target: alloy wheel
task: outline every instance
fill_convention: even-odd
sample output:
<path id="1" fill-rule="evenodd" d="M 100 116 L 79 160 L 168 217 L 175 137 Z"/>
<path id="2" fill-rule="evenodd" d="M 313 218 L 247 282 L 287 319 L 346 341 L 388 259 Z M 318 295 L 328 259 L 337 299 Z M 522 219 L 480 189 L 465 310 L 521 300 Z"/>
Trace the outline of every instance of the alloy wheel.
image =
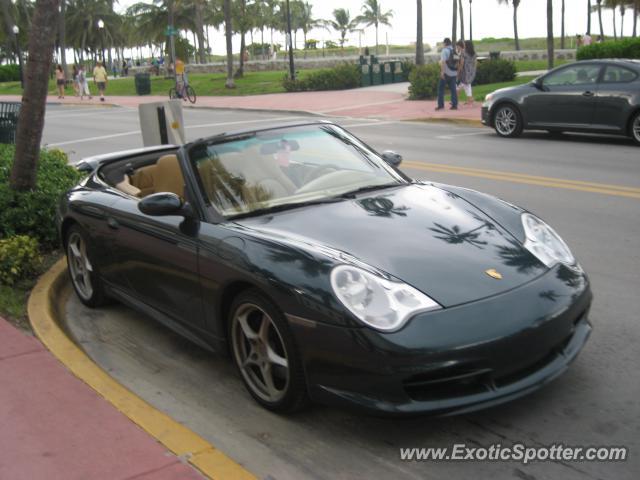
<path id="1" fill-rule="evenodd" d="M 232 321 L 232 339 L 234 356 L 242 375 L 252 392 L 264 401 L 274 403 L 279 401 L 286 395 L 290 381 L 290 372 L 288 356 L 282 337 L 277 327 L 269 315 L 257 305 L 246 303 L 238 307 Z"/>
<path id="2" fill-rule="evenodd" d="M 82 236 L 77 232 L 73 232 L 69 237 L 67 244 L 67 252 L 69 268 L 72 280 L 77 292 L 84 300 L 88 300 L 92 297 L 94 290 L 91 276 L 93 269 L 88 257 L 86 243 Z"/>
<path id="3" fill-rule="evenodd" d="M 634 121 L 632 125 L 632 134 L 636 142 L 640 143 L 640 114 L 637 114 Z"/>
<path id="4" fill-rule="evenodd" d="M 511 107 L 506 106 L 501 108 L 497 113 L 495 119 L 495 126 L 498 131 L 501 135 L 506 136 L 512 135 L 515 131 L 517 127 L 518 118 L 515 110 Z"/>

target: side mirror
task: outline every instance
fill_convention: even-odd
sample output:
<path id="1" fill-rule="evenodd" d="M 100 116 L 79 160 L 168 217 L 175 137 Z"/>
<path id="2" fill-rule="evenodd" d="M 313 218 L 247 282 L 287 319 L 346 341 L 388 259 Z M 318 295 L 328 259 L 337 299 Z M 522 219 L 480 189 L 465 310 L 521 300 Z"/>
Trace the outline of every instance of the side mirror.
<path id="1" fill-rule="evenodd" d="M 398 167 L 401 163 L 403 159 L 401 155 L 395 152 L 388 150 L 389 151 L 384 151 L 381 156 L 384 161 L 388 164 L 394 167 Z"/>
<path id="2" fill-rule="evenodd" d="M 538 77 L 532 82 L 534 86 L 535 87 L 540 90 L 543 90 L 543 81 L 542 77 Z"/>
<path id="3" fill-rule="evenodd" d="M 190 216 L 192 212 L 190 205 L 183 202 L 179 196 L 173 193 L 167 192 L 161 192 L 146 196 L 139 202 L 138 207 L 141 212 L 147 215 L 154 216 L 169 216 L 173 215 L 182 216 Z"/>

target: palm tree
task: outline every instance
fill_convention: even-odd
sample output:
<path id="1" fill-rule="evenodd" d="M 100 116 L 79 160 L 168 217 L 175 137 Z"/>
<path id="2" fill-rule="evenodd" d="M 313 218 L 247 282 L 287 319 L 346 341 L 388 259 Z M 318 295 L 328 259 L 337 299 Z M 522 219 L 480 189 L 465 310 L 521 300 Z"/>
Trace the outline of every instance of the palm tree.
<path id="1" fill-rule="evenodd" d="M 472 41 L 473 41 L 473 37 L 472 22 L 472 0 L 469 0 L 469 40 Z"/>
<path id="2" fill-rule="evenodd" d="M 547 0 L 547 47 L 548 65 L 548 69 L 552 69 L 554 65 L 554 46 L 553 23 L 553 0 Z"/>
<path id="3" fill-rule="evenodd" d="M 453 0 L 452 21 L 452 37 L 451 39 L 454 44 L 456 43 L 457 33 L 457 15 L 458 9 L 457 0 Z"/>
<path id="4" fill-rule="evenodd" d="M 416 57 L 415 61 L 416 65 L 424 65 L 425 61 L 424 54 L 423 33 L 422 8 L 422 0 L 417 0 L 417 26 L 416 49 Z"/>
<path id="5" fill-rule="evenodd" d="M 253 26 L 251 17 L 247 13 L 247 5 L 246 0 L 236 0 L 233 5 L 236 7 L 232 11 L 232 21 L 235 28 L 235 32 L 240 34 L 241 40 L 240 49 L 239 66 L 234 75 L 235 78 L 239 78 L 243 77 L 244 71 L 244 54 L 246 47 L 245 35 Z"/>
<path id="6" fill-rule="evenodd" d="M 57 26 L 55 22 L 51 21 L 51 12 L 57 12 L 60 0 L 37 0 L 29 34 L 29 44 L 27 65 L 25 79 L 25 87 L 20 116 L 18 121 L 15 154 L 10 179 L 10 186 L 13 190 L 20 191 L 33 190 L 36 185 L 36 173 L 44 124 L 44 118 L 49 76 L 54 47 L 55 35 Z"/>
<path id="7" fill-rule="evenodd" d="M 298 22 L 300 28 L 303 32 L 304 47 L 305 53 L 305 57 L 306 59 L 307 39 L 307 35 L 309 31 L 316 27 L 323 25 L 322 20 L 314 19 L 312 13 L 312 6 L 309 2 L 301 3 L 299 11 Z"/>
<path id="8" fill-rule="evenodd" d="M 588 36 L 589 35 L 591 34 L 591 15 L 592 9 L 591 0 L 587 0 L 587 11 L 588 15 L 587 22 L 587 28 L 586 32 Z"/>
<path id="9" fill-rule="evenodd" d="M 355 19 L 351 19 L 349 10 L 342 8 L 333 10 L 333 19 L 325 21 L 325 25 L 332 28 L 340 33 L 340 44 L 342 49 L 344 46 L 346 35 L 356 30 L 357 22 Z"/>
<path id="10" fill-rule="evenodd" d="M 362 7 L 362 14 L 356 18 L 357 22 L 362 24 L 366 27 L 373 25 L 375 26 L 376 36 L 376 56 L 378 53 L 379 48 L 378 35 L 378 31 L 379 25 L 391 26 L 390 20 L 393 16 L 393 11 L 389 10 L 383 13 L 380 2 L 377 0 L 365 0 L 365 1 Z"/>
<path id="11" fill-rule="evenodd" d="M 464 19 L 463 4 L 463 0 L 459 0 L 459 10 L 460 30 L 460 38 L 463 42 L 465 40 L 464 25 Z"/>
<path id="12" fill-rule="evenodd" d="M 563 49 L 565 48 L 565 0 L 562 0 L 561 5 L 561 43 L 560 48 Z"/>
<path id="13" fill-rule="evenodd" d="M 233 61 L 232 40 L 233 30 L 232 23 L 231 0 L 224 0 L 224 17 L 225 29 L 226 45 L 227 67 L 227 76 L 225 84 L 225 88 L 235 88 L 235 85 L 233 77 Z"/>
<path id="14" fill-rule="evenodd" d="M 520 46 L 519 41 L 517 23 L 517 10 L 520 4 L 520 0 L 511 0 L 513 7 L 513 22 L 514 32 L 515 46 L 516 50 L 520 50 Z M 509 0 L 498 0 L 498 3 L 509 5 Z"/>
<path id="15" fill-rule="evenodd" d="M 603 40 L 604 38 L 604 32 L 602 20 L 602 0 L 596 0 L 597 6 L 598 16 L 599 22 L 600 36 Z"/>
<path id="16" fill-rule="evenodd" d="M 633 12 L 633 31 L 632 36 L 635 38 L 637 35 L 637 24 L 638 16 L 640 13 L 640 0 L 632 0 Z"/>

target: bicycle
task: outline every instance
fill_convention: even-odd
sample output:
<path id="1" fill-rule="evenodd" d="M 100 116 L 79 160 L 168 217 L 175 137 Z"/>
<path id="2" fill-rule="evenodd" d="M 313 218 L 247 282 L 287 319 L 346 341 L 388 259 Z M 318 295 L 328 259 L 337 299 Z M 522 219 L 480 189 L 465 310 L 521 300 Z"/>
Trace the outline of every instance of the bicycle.
<path id="1" fill-rule="evenodd" d="M 169 91 L 169 98 L 172 99 L 180 99 L 180 98 L 186 102 L 187 100 L 193 104 L 196 102 L 196 93 L 194 89 L 189 85 L 184 83 L 185 82 L 176 81 L 176 86 L 171 88 Z"/>

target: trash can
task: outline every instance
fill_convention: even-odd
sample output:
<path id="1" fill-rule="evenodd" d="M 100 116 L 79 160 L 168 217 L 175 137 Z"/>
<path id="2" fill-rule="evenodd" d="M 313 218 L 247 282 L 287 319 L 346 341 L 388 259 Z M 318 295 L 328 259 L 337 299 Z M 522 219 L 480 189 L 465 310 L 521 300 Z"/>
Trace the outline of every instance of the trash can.
<path id="1" fill-rule="evenodd" d="M 370 65 L 371 69 L 371 85 L 380 85 L 382 82 L 382 69 L 380 64 L 377 63 Z"/>
<path id="2" fill-rule="evenodd" d="M 371 67 L 370 65 L 365 63 L 365 64 L 361 65 L 361 75 L 362 73 L 361 82 L 363 87 L 369 86 L 372 85 L 371 71 Z"/>
<path id="3" fill-rule="evenodd" d="M 393 78 L 393 83 L 397 83 L 405 81 L 404 73 L 402 67 L 402 62 L 400 61 L 396 61 L 392 62 L 393 66 L 392 70 Z"/>
<path id="4" fill-rule="evenodd" d="M 137 95 L 148 95 L 151 93 L 151 89 L 150 74 L 148 73 L 135 73 L 135 89 Z"/>
<path id="5" fill-rule="evenodd" d="M 382 82 L 385 84 L 389 84 L 393 83 L 393 62 L 384 62 L 382 65 L 382 76 L 383 74 Z"/>
<path id="6" fill-rule="evenodd" d="M 21 107 L 21 103 L 17 102 L 0 102 L 0 143 L 7 144 L 15 144 L 17 125 Z"/>

